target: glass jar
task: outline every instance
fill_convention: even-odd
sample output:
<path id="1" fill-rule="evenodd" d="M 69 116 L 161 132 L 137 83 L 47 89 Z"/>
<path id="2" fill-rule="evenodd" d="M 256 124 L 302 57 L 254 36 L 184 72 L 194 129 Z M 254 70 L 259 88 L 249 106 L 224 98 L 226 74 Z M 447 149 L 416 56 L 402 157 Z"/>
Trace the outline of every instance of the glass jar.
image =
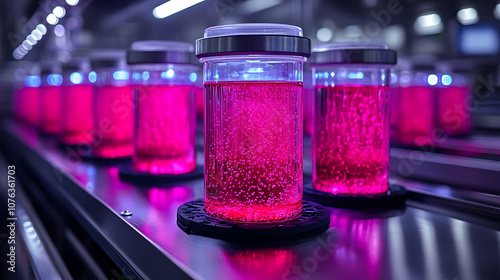
<path id="1" fill-rule="evenodd" d="M 302 109 L 303 79 L 303 64 L 310 52 L 310 41 L 302 36 L 302 31 L 299 27 L 277 24 L 236 24 L 212 27 L 205 30 L 205 37 L 196 41 L 196 55 L 204 65 L 205 121 L 204 139 L 205 145 L 205 212 L 220 219 L 245 222 L 266 221 L 273 221 L 291 218 L 301 213 L 302 207 L 303 138 L 302 133 L 303 124 Z"/>
<path id="2" fill-rule="evenodd" d="M 464 61 L 456 61 L 448 61 L 440 63 L 437 67 L 440 73 L 439 78 L 440 80 L 437 89 L 437 125 L 446 135 L 451 136 L 466 135 L 470 133 L 472 124 L 469 103 L 471 96 L 471 90 L 469 73 L 472 66 Z"/>
<path id="3" fill-rule="evenodd" d="M 62 104 L 62 97 L 63 99 L 62 88 L 63 78 L 61 74 L 60 66 L 55 64 L 48 65 L 45 65 L 42 69 L 42 81 L 41 85 L 40 120 L 39 128 L 41 133 L 50 135 L 59 134 L 62 130 L 63 115 Z"/>
<path id="4" fill-rule="evenodd" d="M 399 119 L 397 125 L 396 142 L 409 146 L 422 146 L 433 145 L 435 141 L 436 128 L 435 123 L 435 90 L 438 83 L 438 77 L 435 73 L 434 67 L 431 62 L 420 61 L 411 63 L 410 69 L 404 70 L 399 73 L 399 97 L 397 106 Z"/>
<path id="5" fill-rule="evenodd" d="M 368 195 L 384 193 L 388 191 L 389 167 L 389 142 L 390 136 L 389 113 L 390 69 L 391 65 L 396 63 L 396 52 L 388 49 L 388 45 L 381 43 L 330 43 L 315 47 L 310 60 L 313 68 L 315 95 L 315 108 L 313 142 L 313 187 L 318 190 L 335 194 L 358 195 Z"/>
<path id="6" fill-rule="evenodd" d="M 90 144 L 92 139 L 93 117 L 93 87 L 88 79 L 89 67 L 88 59 L 79 58 L 71 61 L 63 66 L 63 114 L 64 118 L 61 139 L 62 143 L 71 145 Z"/>
<path id="7" fill-rule="evenodd" d="M 168 41 L 139 41 L 133 43 L 127 57 L 127 61 L 130 66 L 135 92 L 135 112 L 133 170 L 157 174 L 182 174 L 192 172 L 196 167 L 196 145 L 195 141 L 196 128 L 195 96 L 197 76 L 196 72 L 199 68 L 193 64 L 193 46 L 188 43 Z"/>
<path id="8" fill-rule="evenodd" d="M 89 73 L 89 80 L 95 80 L 94 93 L 94 121 L 91 148 L 92 154 L 97 157 L 108 158 L 114 158 L 131 156 L 133 153 L 133 147 L 132 143 L 133 137 L 133 89 L 129 77 L 130 76 L 126 66 L 126 52 L 119 50 L 102 50 L 94 52 L 91 56 L 91 67 L 93 72 Z"/>

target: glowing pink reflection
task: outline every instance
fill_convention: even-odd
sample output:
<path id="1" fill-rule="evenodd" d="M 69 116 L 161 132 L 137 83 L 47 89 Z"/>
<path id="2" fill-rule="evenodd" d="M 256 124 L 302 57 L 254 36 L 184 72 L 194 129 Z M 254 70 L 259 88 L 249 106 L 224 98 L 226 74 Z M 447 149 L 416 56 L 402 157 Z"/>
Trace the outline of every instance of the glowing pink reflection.
<path id="1" fill-rule="evenodd" d="M 336 242 L 340 246 L 335 246 L 332 258 L 330 260 L 332 265 L 331 269 L 339 279 L 380 279 L 382 262 L 387 257 L 382 239 L 383 237 L 381 232 L 384 221 L 379 219 L 356 219 L 352 216 L 344 213 L 337 213 L 333 212 L 331 215 L 331 227 L 336 228 L 340 230 Z"/>
<path id="2" fill-rule="evenodd" d="M 302 208 L 302 116 L 301 111 L 302 83 L 296 82 L 221 82 L 205 84 L 206 102 L 205 142 L 205 210 L 210 214 L 219 218 L 240 221 L 263 221 L 278 220 L 292 217 L 298 214 Z"/>
<path id="3" fill-rule="evenodd" d="M 288 279 L 283 277 L 286 272 L 289 271 L 296 262 L 297 257 L 295 252 L 290 249 L 249 249 L 251 250 L 231 251 L 227 251 L 223 253 L 230 266 L 237 271 L 239 278 L 244 279 L 257 279 L 261 280 L 272 279 Z"/>
<path id="4" fill-rule="evenodd" d="M 181 174 L 193 171 L 196 167 L 195 146 L 195 140 L 196 126 L 194 109 L 191 102 L 194 94 L 192 86 L 136 86 L 137 93 L 134 147 L 133 170 L 158 174 Z"/>
<path id="5" fill-rule="evenodd" d="M 316 86 L 316 95 L 321 101 L 316 110 L 315 130 L 313 140 L 313 184 L 315 189 L 336 194 L 354 194 L 359 195 L 384 193 L 388 190 L 389 139 L 388 100 L 389 86 L 370 86 L 344 85 L 342 86 Z"/>

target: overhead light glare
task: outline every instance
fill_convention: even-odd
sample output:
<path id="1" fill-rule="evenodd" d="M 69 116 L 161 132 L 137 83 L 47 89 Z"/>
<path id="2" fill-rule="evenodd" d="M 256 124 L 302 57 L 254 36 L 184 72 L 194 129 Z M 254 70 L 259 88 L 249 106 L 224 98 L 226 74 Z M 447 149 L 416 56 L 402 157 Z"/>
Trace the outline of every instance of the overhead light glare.
<path id="1" fill-rule="evenodd" d="M 443 31 L 443 24 L 439 15 L 434 13 L 430 14 L 428 14 L 420 16 L 417 18 L 414 24 L 414 28 L 415 32 L 419 35 L 428 35 L 435 34 L 439 33 Z"/>
<path id="2" fill-rule="evenodd" d="M 465 25 L 469 25 L 477 23 L 479 20 L 478 14 L 475 8 L 465 8 L 460 10 L 457 13 L 457 19 L 461 24 Z"/>
<path id="3" fill-rule="evenodd" d="M 160 19 L 165 18 L 171 15 L 190 7 L 194 5 L 204 1 L 205 0 L 171 0 L 167 2 L 160 5 L 153 9 L 153 16 Z"/>
<path id="4" fill-rule="evenodd" d="M 46 18 L 47 23 L 51 24 L 52 25 L 53 25 L 57 24 L 59 20 L 57 16 L 52 13 L 50 13 Z"/>

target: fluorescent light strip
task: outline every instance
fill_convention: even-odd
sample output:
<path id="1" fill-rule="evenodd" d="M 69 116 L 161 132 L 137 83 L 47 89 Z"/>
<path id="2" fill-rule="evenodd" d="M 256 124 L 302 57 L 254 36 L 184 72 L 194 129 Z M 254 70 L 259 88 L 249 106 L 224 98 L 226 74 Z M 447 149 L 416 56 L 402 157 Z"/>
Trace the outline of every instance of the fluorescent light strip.
<path id="1" fill-rule="evenodd" d="M 161 19 L 169 16 L 183 10 L 201 2 L 205 0 L 172 0 L 156 7 L 153 11 L 153 15 L 157 18 Z"/>

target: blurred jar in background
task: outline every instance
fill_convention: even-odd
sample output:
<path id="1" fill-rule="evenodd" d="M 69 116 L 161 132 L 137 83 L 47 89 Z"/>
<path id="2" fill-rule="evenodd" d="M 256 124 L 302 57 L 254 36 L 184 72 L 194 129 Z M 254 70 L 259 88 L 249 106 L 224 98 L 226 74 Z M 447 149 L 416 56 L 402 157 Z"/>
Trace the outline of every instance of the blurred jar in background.
<path id="1" fill-rule="evenodd" d="M 63 79 L 60 65 L 56 62 L 47 62 L 42 66 L 41 83 L 40 122 L 39 129 L 41 133 L 51 135 L 60 134 L 62 130 L 63 115 L 62 102 L 63 94 L 62 89 Z"/>
<path id="2" fill-rule="evenodd" d="M 305 67 L 304 74 L 304 78 L 303 101 L 303 131 L 305 135 L 312 135 L 314 123 L 313 119 L 314 111 L 314 91 L 312 79 L 312 73 L 310 67 Z"/>
<path id="3" fill-rule="evenodd" d="M 396 123 L 397 131 L 395 140 L 400 144 L 411 146 L 419 146 L 432 145 L 435 140 L 436 129 L 435 122 L 435 99 L 436 87 L 439 81 L 438 76 L 435 72 L 433 61 L 425 61 L 423 59 L 417 62 L 413 62 L 409 68 L 403 69 L 399 72 L 397 91 L 398 97 L 392 105 L 395 107 L 393 111 L 397 117 Z"/>
<path id="4" fill-rule="evenodd" d="M 198 76 L 196 72 L 199 68 L 194 63 L 193 45 L 185 42 L 165 41 L 138 41 L 133 43 L 127 57 L 127 62 L 130 66 L 135 93 L 134 151 L 132 165 L 135 171 L 146 172 L 156 174 L 182 174 L 192 172 L 196 166 L 195 140 L 196 132 L 195 92 Z"/>
<path id="5" fill-rule="evenodd" d="M 30 125 L 34 127 L 38 126 L 40 118 L 40 92 L 41 78 L 35 74 L 36 71 L 32 73 L 33 75 L 26 76 L 24 80 L 24 87 L 22 88 L 23 94 L 23 101 L 24 105 L 21 104 L 21 108 L 20 108 L 23 112 L 24 120 Z"/>
<path id="6" fill-rule="evenodd" d="M 437 126 L 442 129 L 446 135 L 451 136 L 467 135 L 471 130 L 471 119 L 470 108 L 468 103 L 471 96 L 470 75 L 471 68 L 470 64 L 464 61 L 446 61 L 438 64 L 438 70 L 440 74 L 440 80 L 437 89 L 437 105 L 436 110 L 437 120 Z"/>
<path id="7" fill-rule="evenodd" d="M 92 138 L 91 134 L 93 125 L 93 98 L 93 87 L 88 78 L 90 66 L 88 60 L 84 58 L 76 58 L 63 66 L 63 129 L 61 137 L 61 143 L 72 145 L 85 144 L 90 144 Z"/>
<path id="8" fill-rule="evenodd" d="M 114 158 L 131 156 L 133 152 L 133 121 L 134 117 L 133 106 L 133 88 L 130 82 L 130 77 L 129 72 L 126 67 L 126 52 L 122 50 L 99 50 L 91 54 L 91 67 L 93 71 L 89 75 L 89 81 L 95 82 L 94 93 L 94 127 L 92 135 L 92 143 L 91 148 L 93 156 L 105 158 Z"/>

